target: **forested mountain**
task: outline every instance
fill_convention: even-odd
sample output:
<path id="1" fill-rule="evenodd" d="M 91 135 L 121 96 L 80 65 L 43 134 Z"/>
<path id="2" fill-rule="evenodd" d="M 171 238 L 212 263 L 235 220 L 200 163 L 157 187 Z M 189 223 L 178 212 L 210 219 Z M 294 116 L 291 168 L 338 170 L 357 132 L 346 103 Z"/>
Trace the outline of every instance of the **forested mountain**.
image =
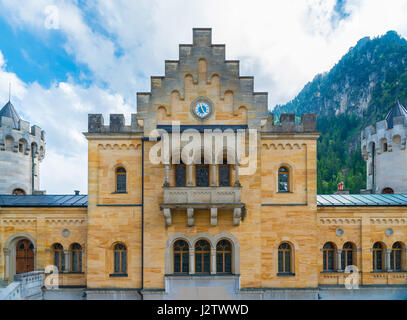
<path id="1" fill-rule="evenodd" d="M 285 105 L 277 105 L 273 111 L 277 116 L 282 113 L 295 113 L 299 116 L 303 113 L 316 113 L 318 117 L 318 129 L 322 134 L 318 142 L 318 193 L 331 193 L 337 189 L 337 183 L 343 180 L 347 189 L 354 193 L 359 193 L 360 189 L 365 188 L 365 164 L 361 156 L 360 147 L 360 133 L 363 128 L 382 119 L 398 99 L 403 105 L 407 105 L 407 40 L 403 38 L 393 31 L 389 31 L 383 36 L 372 39 L 368 37 L 363 38 L 343 56 L 339 62 L 327 73 L 317 75 L 312 81 L 308 83 L 294 99 Z"/>

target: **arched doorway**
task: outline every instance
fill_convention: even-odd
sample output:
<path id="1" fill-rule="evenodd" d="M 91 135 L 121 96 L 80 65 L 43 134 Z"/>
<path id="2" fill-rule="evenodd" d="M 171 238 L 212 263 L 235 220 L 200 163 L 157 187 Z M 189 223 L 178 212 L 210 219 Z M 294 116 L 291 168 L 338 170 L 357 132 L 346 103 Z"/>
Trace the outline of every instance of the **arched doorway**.
<path id="1" fill-rule="evenodd" d="M 34 271 L 34 246 L 30 241 L 26 239 L 22 239 L 17 242 L 16 249 L 16 274 L 25 273 L 29 272 Z"/>

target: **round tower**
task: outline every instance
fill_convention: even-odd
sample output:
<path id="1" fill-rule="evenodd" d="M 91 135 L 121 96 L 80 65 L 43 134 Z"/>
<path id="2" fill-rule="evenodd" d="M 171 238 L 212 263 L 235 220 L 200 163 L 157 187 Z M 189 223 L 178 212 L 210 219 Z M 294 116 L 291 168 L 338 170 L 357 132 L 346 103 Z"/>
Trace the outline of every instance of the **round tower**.
<path id="1" fill-rule="evenodd" d="M 0 194 L 34 194 L 39 188 L 39 164 L 45 156 L 45 132 L 39 127 L 34 125 L 30 129 L 30 124 L 20 118 L 10 100 L 0 111 Z"/>
<path id="2" fill-rule="evenodd" d="M 406 148 L 407 128 L 407 109 L 398 102 L 397 102 L 388 113 L 385 119 L 364 129 L 361 134 L 361 142 L 362 154 L 366 162 L 367 168 L 367 192 L 376 193 L 407 193 L 407 152 Z"/>

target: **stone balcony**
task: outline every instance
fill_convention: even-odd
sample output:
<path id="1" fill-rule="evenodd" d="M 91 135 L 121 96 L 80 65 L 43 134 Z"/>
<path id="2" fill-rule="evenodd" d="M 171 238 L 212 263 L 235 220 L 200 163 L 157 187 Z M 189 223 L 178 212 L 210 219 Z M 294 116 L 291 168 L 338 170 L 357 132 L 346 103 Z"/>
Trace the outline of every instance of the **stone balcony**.
<path id="1" fill-rule="evenodd" d="M 241 202 L 241 187 L 222 187 L 215 186 L 211 187 L 163 187 L 164 195 L 164 203 L 160 203 L 160 207 L 163 211 L 167 227 L 172 224 L 172 212 L 175 210 L 186 210 L 188 218 L 188 226 L 194 226 L 194 209 L 206 209 L 210 210 L 210 219 L 211 225 L 217 225 L 217 221 L 218 209 L 229 209 L 233 210 L 233 225 L 239 225 L 245 214 L 245 204 Z"/>

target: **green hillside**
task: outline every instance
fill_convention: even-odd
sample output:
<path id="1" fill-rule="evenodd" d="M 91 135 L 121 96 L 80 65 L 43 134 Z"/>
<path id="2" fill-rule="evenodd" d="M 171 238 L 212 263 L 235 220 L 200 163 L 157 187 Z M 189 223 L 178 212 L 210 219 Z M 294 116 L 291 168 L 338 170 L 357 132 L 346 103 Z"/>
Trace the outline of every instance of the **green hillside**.
<path id="1" fill-rule="evenodd" d="M 365 188 L 365 163 L 361 156 L 360 147 L 360 133 L 363 128 L 382 119 L 398 99 L 402 104 L 407 105 L 407 40 L 403 38 L 393 31 L 389 31 L 383 36 L 372 39 L 367 37 L 359 40 L 355 47 L 352 47 L 328 73 L 318 75 L 302 89 L 300 93 L 291 101 L 284 105 L 277 105 L 273 111 L 277 117 L 282 113 L 295 113 L 299 116 L 303 113 L 316 113 L 318 117 L 318 129 L 322 134 L 318 142 L 318 193 L 331 193 L 336 190 L 338 182 L 344 180 L 346 189 L 358 194 L 361 189 Z"/>

